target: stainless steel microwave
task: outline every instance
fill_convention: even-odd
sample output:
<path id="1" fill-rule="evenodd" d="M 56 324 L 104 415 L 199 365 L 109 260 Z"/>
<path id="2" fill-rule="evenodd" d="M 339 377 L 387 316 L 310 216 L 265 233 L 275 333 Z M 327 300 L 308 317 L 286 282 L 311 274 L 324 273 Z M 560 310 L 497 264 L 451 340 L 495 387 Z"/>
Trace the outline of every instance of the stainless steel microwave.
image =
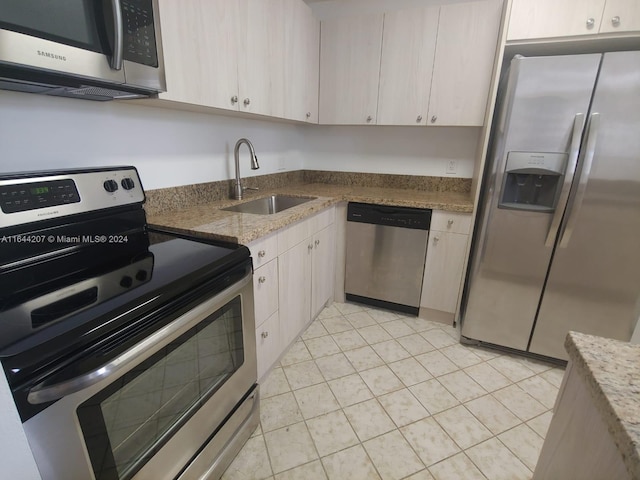
<path id="1" fill-rule="evenodd" d="M 0 5 L 0 88 L 4 89 L 95 100 L 109 100 L 115 98 L 138 98 L 150 96 L 166 89 L 157 0 L 1 0 Z"/>

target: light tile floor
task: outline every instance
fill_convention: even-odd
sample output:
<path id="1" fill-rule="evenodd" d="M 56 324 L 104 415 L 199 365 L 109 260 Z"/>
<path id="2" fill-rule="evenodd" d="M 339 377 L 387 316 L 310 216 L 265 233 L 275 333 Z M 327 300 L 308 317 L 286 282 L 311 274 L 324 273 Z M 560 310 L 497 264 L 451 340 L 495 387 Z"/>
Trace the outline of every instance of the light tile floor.
<path id="1" fill-rule="evenodd" d="M 530 479 L 551 418 L 551 412 L 564 371 L 555 365 L 460 344 L 455 329 L 442 324 L 349 303 L 335 303 L 323 311 L 270 373 L 261 387 L 261 424 L 224 474 L 223 480 L 273 479 L 388 480 L 466 479 L 507 480 Z"/>

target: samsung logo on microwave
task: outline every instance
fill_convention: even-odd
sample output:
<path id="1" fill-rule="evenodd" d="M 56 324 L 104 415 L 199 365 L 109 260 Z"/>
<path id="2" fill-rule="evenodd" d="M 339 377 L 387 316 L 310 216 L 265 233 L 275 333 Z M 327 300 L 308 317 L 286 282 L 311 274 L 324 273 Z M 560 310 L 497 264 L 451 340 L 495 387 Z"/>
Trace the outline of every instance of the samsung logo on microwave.
<path id="1" fill-rule="evenodd" d="M 51 58 L 56 60 L 65 61 L 67 60 L 65 56 L 60 55 L 44 51 L 38 50 L 37 49 L 37 54 L 40 56 L 45 56 L 43 57 Z"/>

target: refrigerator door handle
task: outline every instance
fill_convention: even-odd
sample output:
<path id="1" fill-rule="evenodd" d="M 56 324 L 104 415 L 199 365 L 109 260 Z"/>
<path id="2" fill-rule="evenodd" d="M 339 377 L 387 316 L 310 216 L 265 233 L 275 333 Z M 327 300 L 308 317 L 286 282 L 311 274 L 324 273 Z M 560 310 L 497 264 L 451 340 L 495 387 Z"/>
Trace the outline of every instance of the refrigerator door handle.
<path id="1" fill-rule="evenodd" d="M 578 185 L 576 193 L 572 203 L 568 207 L 568 216 L 561 228 L 559 246 L 562 249 L 567 247 L 576 224 L 579 213 L 581 209 L 593 162 L 598 134 L 600 121 L 600 113 L 594 113 L 590 115 L 586 144 L 586 151 Z"/>
<path id="2" fill-rule="evenodd" d="M 581 139 L 585 121 L 585 114 L 579 113 L 575 115 L 569 154 L 561 192 L 558 200 L 545 243 L 545 247 L 553 247 L 557 236 L 568 200 L 580 150 Z"/>

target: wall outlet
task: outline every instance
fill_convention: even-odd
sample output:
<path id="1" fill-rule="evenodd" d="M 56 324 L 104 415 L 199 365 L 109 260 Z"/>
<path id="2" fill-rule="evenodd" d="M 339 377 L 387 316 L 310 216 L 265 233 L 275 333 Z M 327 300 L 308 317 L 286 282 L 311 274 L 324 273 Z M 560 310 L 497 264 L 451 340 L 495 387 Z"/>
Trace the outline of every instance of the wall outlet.
<path id="1" fill-rule="evenodd" d="M 446 174 L 456 174 L 457 172 L 457 161 L 455 160 L 448 160 L 446 166 Z"/>

